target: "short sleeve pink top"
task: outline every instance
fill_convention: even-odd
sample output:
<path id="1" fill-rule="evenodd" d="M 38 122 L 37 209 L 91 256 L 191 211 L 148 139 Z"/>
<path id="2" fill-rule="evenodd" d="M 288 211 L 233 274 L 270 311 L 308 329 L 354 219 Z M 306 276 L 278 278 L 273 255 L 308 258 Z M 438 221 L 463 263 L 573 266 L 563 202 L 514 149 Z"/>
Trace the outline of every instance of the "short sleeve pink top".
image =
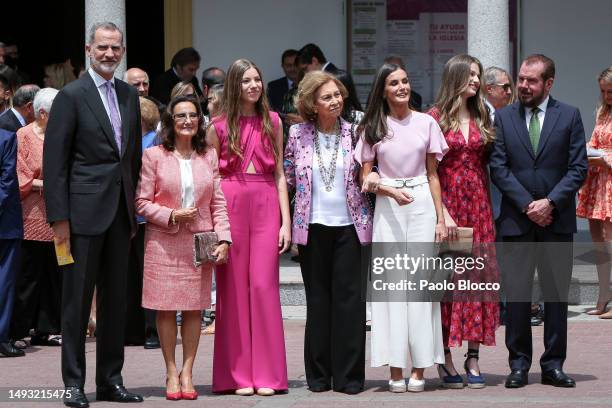
<path id="1" fill-rule="evenodd" d="M 214 118 L 212 124 L 214 127 L 220 143 L 219 171 L 222 177 L 226 177 L 233 174 L 240 173 L 246 173 L 249 163 L 252 161 L 257 174 L 274 174 L 275 168 L 274 149 L 268 138 L 263 131 L 263 119 L 259 116 L 243 116 L 239 118 L 240 134 L 240 146 L 243 156 L 242 160 L 239 156 L 229 153 L 229 147 L 228 126 L 226 116 Z M 270 112 L 270 119 L 273 125 L 275 138 L 277 133 L 279 124 L 279 118 L 277 112 Z"/>
<path id="2" fill-rule="evenodd" d="M 381 141 L 371 146 L 360 137 L 355 150 L 355 158 L 359 163 L 376 161 L 379 172 L 381 178 L 410 178 L 426 174 L 426 153 L 436 154 L 437 161 L 441 161 L 444 155 L 449 149 L 439 125 L 431 116 L 418 112 L 413 111 L 405 118 L 399 121 L 387 115 L 388 136 Z"/>

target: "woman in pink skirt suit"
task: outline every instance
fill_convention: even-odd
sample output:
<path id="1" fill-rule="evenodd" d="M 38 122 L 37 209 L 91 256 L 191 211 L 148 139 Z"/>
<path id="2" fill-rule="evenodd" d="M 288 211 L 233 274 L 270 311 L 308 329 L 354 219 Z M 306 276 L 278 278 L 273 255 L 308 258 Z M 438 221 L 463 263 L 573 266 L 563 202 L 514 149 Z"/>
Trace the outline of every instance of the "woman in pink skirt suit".
<path id="1" fill-rule="evenodd" d="M 136 211 L 146 219 L 143 295 L 142 307 L 157 310 L 157 327 L 167 372 L 166 399 L 196 399 L 197 395 L 192 382 L 192 370 L 200 335 L 201 310 L 210 306 L 212 264 L 206 264 L 195 268 L 193 260 L 193 234 L 213 230 L 217 233 L 220 243 L 215 252 L 217 265 L 226 262 L 231 239 L 225 199 L 221 190 L 216 150 L 206 146 L 202 112 L 194 97 L 182 96 L 171 101 L 162 128 L 162 145 L 144 150 L 140 180 L 136 195 Z M 183 348 L 183 366 L 179 375 L 176 367 L 175 356 L 177 329 L 175 316 L 178 309 L 182 311 L 181 335 Z"/>
<path id="2" fill-rule="evenodd" d="M 251 61 L 240 59 L 231 64 L 225 81 L 221 116 L 214 119 L 207 132 L 207 141 L 217 149 L 222 180 L 221 185 L 227 201 L 233 241 L 227 265 L 220 266 L 216 271 L 217 286 L 216 327 L 213 369 L 213 392 L 232 391 L 239 395 L 270 395 L 288 388 L 283 327 L 279 291 L 279 254 L 288 248 L 291 240 L 290 231 L 291 226 L 286 181 L 283 169 L 283 136 L 281 123 L 277 114 L 269 111 L 260 71 Z"/>

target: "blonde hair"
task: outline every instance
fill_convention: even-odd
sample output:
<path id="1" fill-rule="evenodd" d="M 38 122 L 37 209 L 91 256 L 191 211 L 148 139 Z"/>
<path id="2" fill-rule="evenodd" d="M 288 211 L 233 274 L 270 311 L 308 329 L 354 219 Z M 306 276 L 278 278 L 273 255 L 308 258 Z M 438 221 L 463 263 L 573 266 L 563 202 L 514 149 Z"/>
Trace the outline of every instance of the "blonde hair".
<path id="1" fill-rule="evenodd" d="M 610 105 L 605 102 L 603 95 L 602 94 L 597 110 L 597 114 L 596 116 L 598 121 L 603 120 L 610 112 L 612 108 Z M 608 84 L 612 84 L 612 65 L 601 72 L 597 79 L 598 83 L 603 82 Z"/>
<path id="2" fill-rule="evenodd" d="M 453 57 L 445 64 L 442 76 L 442 79 L 435 104 L 439 111 L 439 124 L 443 132 L 450 130 L 457 131 L 460 129 L 460 122 L 458 116 L 459 110 L 463 102 L 462 95 L 468 87 L 471 68 L 471 64 L 474 63 L 478 65 L 480 72 L 479 78 L 481 78 L 483 73 L 483 67 L 479 60 L 467 54 L 461 54 Z M 471 117 L 473 117 L 486 144 L 494 142 L 495 131 L 492 127 L 491 121 L 485 104 L 480 94 L 482 87 L 482 82 L 475 96 L 468 98 L 467 105 Z"/>
<path id="3" fill-rule="evenodd" d="M 196 96 L 196 92 L 195 88 L 192 83 L 183 81 L 176 83 L 171 92 L 170 98 L 171 100 L 179 96 L 190 95 Z M 188 93 L 190 88 L 192 90 L 191 94 Z"/>
<path id="4" fill-rule="evenodd" d="M 311 122 L 315 122 L 317 116 L 315 112 L 315 106 L 317 97 L 317 93 L 320 87 L 330 82 L 332 82 L 336 84 L 344 100 L 348 96 L 348 92 L 343 84 L 334 76 L 326 72 L 317 70 L 317 71 L 308 72 L 299 84 L 297 92 L 294 98 L 294 105 L 301 117 Z"/>
<path id="5" fill-rule="evenodd" d="M 160 120 L 160 116 L 159 111 L 156 105 L 152 101 L 147 99 L 143 97 L 139 97 L 142 124 L 145 131 L 148 132 L 155 130 Z"/>
<path id="6" fill-rule="evenodd" d="M 69 83 L 75 80 L 76 78 L 72 70 L 73 68 L 71 63 L 69 59 L 64 62 L 52 64 L 45 66 L 44 71 L 45 75 L 49 78 L 50 84 L 52 87 L 59 90 Z"/>
<path id="7" fill-rule="evenodd" d="M 273 148 L 275 160 L 278 160 L 280 156 L 276 142 L 274 132 L 274 126 L 270 118 L 270 113 L 269 105 L 263 85 L 263 79 L 260 69 L 252 62 L 246 59 L 238 59 L 230 66 L 224 83 L 221 112 L 226 116 L 228 132 L 228 152 L 230 155 L 234 154 L 243 159 L 243 153 L 240 147 L 240 128 L 239 123 L 241 112 L 241 107 L 242 79 L 245 73 L 248 69 L 253 68 L 257 71 L 262 81 L 262 93 L 255 105 L 255 110 L 262 121 L 262 130 Z"/>

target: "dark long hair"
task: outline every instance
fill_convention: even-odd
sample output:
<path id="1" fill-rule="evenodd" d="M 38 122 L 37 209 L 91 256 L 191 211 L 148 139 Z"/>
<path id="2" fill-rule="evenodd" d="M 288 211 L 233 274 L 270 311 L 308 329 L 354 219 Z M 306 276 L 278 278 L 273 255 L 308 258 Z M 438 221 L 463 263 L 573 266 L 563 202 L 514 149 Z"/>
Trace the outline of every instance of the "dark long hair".
<path id="1" fill-rule="evenodd" d="M 352 78 L 350 74 L 343 70 L 338 70 L 334 75 L 344 86 L 348 92 L 348 96 L 344 99 L 344 103 L 342 115 L 343 119 L 349 122 L 354 122 L 353 111 L 363 111 L 362 107 L 358 99 L 357 92 Z"/>
<path id="2" fill-rule="evenodd" d="M 201 154 L 206 150 L 205 131 L 203 116 L 200 105 L 194 96 L 189 95 L 187 96 L 180 96 L 170 101 L 166 111 L 162 118 L 161 138 L 163 147 L 168 151 L 174 151 L 175 147 L 176 137 L 174 129 L 174 125 L 173 110 L 176 105 L 183 102 L 188 102 L 194 105 L 198 116 L 198 126 L 196 134 L 192 138 L 191 143 L 193 148 L 197 154 Z"/>
<path id="3" fill-rule="evenodd" d="M 385 83 L 388 76 L 396 70 L 401 69 L 399 65 L 394 64 L 384 63 L 378 71 L 371 89 L 366 112 L 362 120 L 357 129 L 357 134 L 363 134 L 366 142 L 372 146 L 380 141 L 387 136 L 388 129 L 387 125 L 386 118 L 389 113 L 390 109 L 385 97 Z"/>

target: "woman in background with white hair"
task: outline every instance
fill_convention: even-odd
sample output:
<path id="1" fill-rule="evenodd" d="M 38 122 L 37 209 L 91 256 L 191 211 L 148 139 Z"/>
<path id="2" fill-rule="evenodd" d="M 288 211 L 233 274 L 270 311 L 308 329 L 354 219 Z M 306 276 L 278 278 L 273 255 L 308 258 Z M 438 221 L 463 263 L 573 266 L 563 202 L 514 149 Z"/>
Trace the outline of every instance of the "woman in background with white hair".
<path id="1" fill-rule="evenodd" d="M 21 339 L 27 336 L 32 327 L 36 332 L 31 338 L 31 345 L 42 345 L 57 346 L 61 345 L 60 325 L 61 295 L 61 277 L 55 254 L 52 230 L 47 222 L 43 192 L 43 176 L 42 165 L 44 136 L 51 106 L 58 90 L 51 88 L 44 88 L 37 93 L 33 101 L 35 121 L 17 131 L 18 146 L 17 151 L 17 170 L 23 215 L 24 233 L 21 256 L 21 265 L 16 281 L 16 292 L 11 331 L 11 338 Z"/>

